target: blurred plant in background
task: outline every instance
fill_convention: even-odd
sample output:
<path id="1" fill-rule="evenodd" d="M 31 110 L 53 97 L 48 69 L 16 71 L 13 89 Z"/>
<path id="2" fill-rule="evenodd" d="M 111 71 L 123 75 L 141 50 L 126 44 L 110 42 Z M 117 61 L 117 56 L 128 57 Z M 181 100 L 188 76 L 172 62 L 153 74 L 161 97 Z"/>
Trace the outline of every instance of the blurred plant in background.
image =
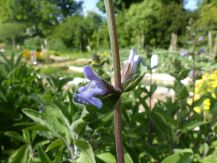
<path id="1" fill-rule="evenodd" d="M 90 64 L 93 69 L 103 80 L 110 81 L 113 72 L 112 63 L 109 47 L 109 39 L 106 20 L 103 16 L 93 12 L 82 13 L 82 2 L 73 0 L 67 1 L 46 0 L 36 1 L 12 0 L 8 1 L 0 0 L 0 111 L 1 115 L 0 122 L 0 162 L 6 163 L 61 162 L 80 162 L 88 163 L 117 162 L 114 141 L 113 113 L 111 106 L 119 97 L 110 97 L 101 100 L 105 107 L 99 110 L 91 106 L 85 106 L 72 101 L 75 91 L 86 84 L 81 71 L 72 71 L 68 68 L 72 65 L 80 70 L 83 65 Z M 217 53 L 217 30 L 216 19 L 217 7 L 216 0 L 202 0 L 198 5 L 198 9 L 194 11 L 186 10 L 184 5 L 187 1 L 163 0 L 138 0 L 134 1 L 118 0 L 115 2 L 116 14 L 116 23 L 118 28 L 121 62 L 127 60 L 129 52 L 131 46 L 138 47 L 137 52 L 142 58 L 141 63 L 148 70 L 147 75 L 166 74 L 173 78 L 173 82 L 166 84 L 155 81 L 149 78 L 144 79 L 132 92 L 126 92 L 121 95 L 123 119 L 123 125 L 124 155 L 126 163 L 161 162 L 165 163 L 180 162 L 188 163 L 192 162 L 211 163 L 217 161 L 217 104 L 216 100 L 217 94 L 217 67 L 216 63 Z M 176 44 L 176 50 L 168 50 L 172 32 L 177 37 Z M 39 64 L 35 65 L 27 64 L 31 56 L 31 51 L 35 51 Z M 158 64 L 153 73 L 151 63 L 151 55 L 158 55 Z M 65 87 L 69 82 L 73 81 L 76 77 L 80 77 L 79 84 L 73 84 L 65 90 Z M 43 52 L 46 43 L 46 51 L 51 57 L 49 62 Z M 98 4 L 99 10 L 104 11 L 102 0 Z M 188 85 L 182 81 L 186 78 L 190 81 Z M 159 93 L 162 88 L 168 91 L 163 94 Z M 145 48 L 150 45 L 150 52 Z"/>
<path id="2" fill-rule="evenodd" d="M 203 111 L 208 111 L 212 108 L 215 108 L 216 104 L 217 82 L 216 83 L 217 75 L 217 71 L 212 71 L 214 72 L 208 72 L 203 74 L 201 79 L 197 80 L 195 86 L 195 100 L 198 100 L 203 97 L 203 102 L 199 105 L 195 107 L 194 106 L 194 111 L 200 113 Z M 204 98 L 205 97 L 207 98 Z"/>

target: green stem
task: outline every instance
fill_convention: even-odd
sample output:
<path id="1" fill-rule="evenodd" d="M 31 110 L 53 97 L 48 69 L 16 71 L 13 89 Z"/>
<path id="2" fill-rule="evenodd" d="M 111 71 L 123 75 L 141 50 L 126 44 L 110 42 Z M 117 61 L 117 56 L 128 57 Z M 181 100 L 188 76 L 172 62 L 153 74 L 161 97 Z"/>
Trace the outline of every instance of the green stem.
<path id="1" fill-rule="evenodd" d="M 113 5 L 112 0 L 104 0 L 105 7 L 107 15 L 108 26 L 109 30 L 110 41 L 112 54 L 114 66 L 114 80 L 115 88 L 121 90 L 121 80 L 120 61 L 118 45 L 118 39 L 116 29 L 114 13 Z M 114 128 L 115 138 L 116 148 L 118 163 L 124 163 L 123 149 L 122 134 L 122 127 L 121 108 L 121 102 L 119 101 L 115 108 L 114 117 Z"/>

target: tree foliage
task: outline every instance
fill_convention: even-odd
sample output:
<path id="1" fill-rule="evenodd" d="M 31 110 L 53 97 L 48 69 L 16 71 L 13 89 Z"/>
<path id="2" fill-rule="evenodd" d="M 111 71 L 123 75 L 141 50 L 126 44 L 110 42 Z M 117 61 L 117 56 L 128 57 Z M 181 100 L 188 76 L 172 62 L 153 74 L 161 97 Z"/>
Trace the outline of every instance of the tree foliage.
<path id="1" fill-rule="evenodd" d="M 87 47 L 90 43 L 91 38 L 93 35 L 94 31 L 98 28 L 102 21 L 101 17 L 100 17 L 96 14 L 92 12 L 90 12 L 86 17 L 75 15 L 77 16 L 72 16 L 67 18 L 64 22 L 56 27 L 52 35 L 53 39 L 55 39 L 59 38 L 65 44 L 67 48 L 71 48 L 79 50 L 86 50 Z"/>
<path id="2" fill-rule="evenodd" d="M 8 0 L 6 1 L 0 0 L 0 22 L 5 25 L 14 23 L 21 24 L 25 24 L 25 39 L 31 39 L 32 37 L 49 38 L 50 47 L 56 50 L 61 49 L 72 48 L 78 50 L 86 50 L 87 48 L 94 49 L 105 48 L 109 47 L 108 31 L 105 19 L 96 13 L 87 13 L 87 15 L 82 15 L 82 2 L 73 0 L 31 0 L 27 1 L 23 0 Z M 199 2 L 199 9 L 195 11 L 188 11 L 184 9 L 185 0 L 138 0 L 134 1 L 124 0 L 118 0 L 114 2 L 116 14 L 116 22 L 118 31 L 120 47 L 136 46 L 142 48 L 148 44 L 155 47 L 168 48 L 170 41 L 171 33 L 176 33 L 178 36 L 178 44 L 182 45 L 184 40 L 188 39 L 186 31 L 188 22 L 190 19 L 194 19 L 194 29 L 205 33 L 210 30 L 216 30 L 217 6 L 215 0 L 206 0 Z M 99 0 L 97 4 L 98 8 L 102 11 L 104 11 L 104 5 L 103 0 Z M 16 28 L 18 33 L 19 33 L 18 26 L 17 24 L 14 29 L 8 27 L 7 33 L 12 34 Z M 20 31 L 22 34 L 18 34 L 16 37 L 23 37 L 23 33 L 23 31 Z M 21 45 L 26 40 L 20 42 Z M 4 35 L 2 35 L 0 39 L 2 39 Z"/>
<path id="3" fill-rule="evenodd" d="M 171 33 L 175 33 L 180 36 L 184 34 L 186 29 L 186 24 L 187 24 L 190 13 L 186 12 L 183 8 L 182 4 L 174 1 L 167 4 L 160 0 L 155 0 L 151 1 L 145 0 L 141 3 L 135 4 L 131 5 L 131 6 L 128 10 L 118 14 L 117 21 L 118 26 L 120 33 L 119 38 L 120 36 L 120 42 L 121 46 L 137 45 L 143 48 L 147 44 L 154 46 L 162 47 L 167 48 L 169 44 L 170 38 Z"/>
<path id="4" fill-rule="evenodd" d="M 206 31 L 211 30 L 217 30 L 217 3 L 207 3 L 209 4 L 205 4 L 201 6 L 199 13 L 198 19 L 196 20 L 195 27 L 200 30 Z"/>
<path id="5" fill-rule="evenodd" d="M 15 23 L 12 22 L 8 23 L 3 23 L 5 24 L 1 23 L 0 26 L 0 40 L 3 41 L 12 41 L 10 40 L 15 39 L 20 36 L 24 35 L 25 31 L 25 25 L 20 23 Z"/>
<path id="6" fill-rule="evenodd" d="M 131 4 L 135 3 L 142 2 L 142 0 L 137 0 L 131 1 L 133 0 L 117 0 L 113 2 L 115 3 L 114 4 L 115 12 L 118 12 L 122 10 L 127 9 L 131 6 Z M 104 0 L 99 0 L 97 4 L 97 6 L 101 11 L 105 13 Z"/>
<path id="7" fill-rule="evenodd" d="M 16 21 L 17 22 L 25 22 L 33 32 L 33 34 L 45 35 L 50 32 L 53 26 L 58 24 L 69 16 L 82 13 L 81 12 L 82 2 L 77 2 L 73 0 L 39 0 L 41 1 L 33 0 L 10 0 L 5 3 L 5 1 L 4 0 L 0 0 L 0 20 L 4 22 Z"/>

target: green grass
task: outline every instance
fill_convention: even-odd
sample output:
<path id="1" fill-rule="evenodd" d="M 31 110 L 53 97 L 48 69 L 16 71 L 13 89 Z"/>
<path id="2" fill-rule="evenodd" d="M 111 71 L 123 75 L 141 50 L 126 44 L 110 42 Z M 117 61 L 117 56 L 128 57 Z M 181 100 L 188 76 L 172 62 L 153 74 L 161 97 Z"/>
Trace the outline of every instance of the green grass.
<path id="1" fill-rule="evenodd" d="M 45 68 L 40 68 L 40 71 L 42 74 L 55 76 L 60 77 L 72 77 L 70 78 L 77 77 L 82 77 L 83 75 L 84 74 L 73 72 L 72 71 L 65 69 L 67 68 L 59 67 L 43 67 Z"/>
<path id="2" fill-rule="evenodd" d="M 68 50 L 52 51 L 52 50 L 50 51 L 58 56 L 61 56 L 73 59 L 82 58 L 90 58 L 92 56 L 93 52 L 88 52 L 74 51 Z"/>

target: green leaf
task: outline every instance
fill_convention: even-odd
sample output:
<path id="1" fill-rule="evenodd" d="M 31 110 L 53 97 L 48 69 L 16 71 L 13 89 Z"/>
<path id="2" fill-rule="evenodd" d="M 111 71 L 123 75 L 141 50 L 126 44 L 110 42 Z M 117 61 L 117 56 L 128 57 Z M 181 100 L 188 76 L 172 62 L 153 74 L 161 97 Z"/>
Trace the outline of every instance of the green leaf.
<path id="1" fill-rule="evenodd" d="M 152 122 L 157 130 L 160 134 L 169 134 L 170 127 L 167 122 L 164 116 L 157 112 L 153 112 L 155 111 L 151 112 L 148 114 Z"/>
<path id="2" fill-rule="evenodd" d="M 36 111 L 31 109 L 25 109 L 27 108 L 23 109 L 22 110 L 24 114 L 25 114 L 30 118 L 36 122 L 40 123 L 42 126 L 47 126 L 46 122 L 43 120 L 42 115 L 42 114 Z"/>
<path id="3" fill-rule="evenodd" d="M 47 106 L 45 109 L 44 118 L 46 121 L 48 125 L 49 130 L 54 133 L 60 137 L 65 138 L 63 139 L 67 141 L 66 142 L 70 143 L 70 136 L 72 133 L 70 129 L 70 125 L 69 122 L 62 112 L 61 109 L 54 105 L 50 106 Z"/>
<path id="4" fill-rule="evenodd" d="M 22 131 L 23 133 L 23 137 L 26 143 L 30 144 L 31 142 L 31 140 L 30 135 L 28 130 L 24 130 Z"/>
<path id="5" fill-rule="evenodd" d="M 145 74 L 144 72 L 142 75 L 136 75 L 131 78 L 122 84 L 122 86 L 124 90 L 124 92 L 126 92 L 130 91 L 136 87 L 140 82 L 143 78 Z"/>
<path id="6" fill-rule="evenodd" d="M 56 139 L 56 140 L 49 144 L 48 147 L 47 147 L 45 152 L 47 152 L 53 149 L 62 145 L 63 145 L 63 141 L 62 143 L 61 139 Z"/>
<path id="7" fill-rule="evenodd" d="M 120 98 L 120 93 L 112 93 L 114 94 L 110 94 L 102 98 L 101 98 L 103 105 L 104 106 L 100 109 L 98 109 L 93 106 L 86 106 L 86 108 L 89 113 L 85 115 L 83 119 L 87 122 L 90 121 L 92 122 L 94 118 L 94 121 L 98 121 L 98 120 L 103 118 L 109 114 L 109 113 L 113 111 Z"/>
<path id="8" fill-rule="evenodd" d="M 25 143 L 25 141 L 22 136 L 17 133 L 17 132 L 12 131 L 8 131 L 4 133 L 6 134 L 5 135 L 10 137 L 11 138 Z"/>
<path id="9" fill-rule="evenodd" d="M 176 94 L 176 96 L 180 99 L 184 99 L 188 97 L 188 90 L 187 89 L 180 81 L 176 80 L 174 84 L 174 90 Z"/>
<path id="10" fill-rule="evenodd" d="M 49 139 L 45 139 L 45 140 L 42 141 L 42 140 L 35 145 L 37 146 L 44 146 L 50 143 L 50 140 Z"/>
<path id="11" fill-rule="evenodd" d="M 119 99 L 121 94 L 119 93 L 121 92 L 116 92 L 112 94 L 106 96 L 101 99 L 103 103 L 103 107 L 99 110 L 102 112 L 106 113 L 110 110 L 113 110 L 114 107 L 117 103 Z"/>
<path id="12" fill-rule="evenodd" d="M 42 148 L 41 146 L 38 146 L 38 150 L 39 158 L 40 158 L 42 162 L 48 163 L 52 163 L 52 162 L 48 156 Z"/>
<path id="13" fill-rule="evenodd" d="M 32 130 L 39 131 L 37 130 L 44 131 L 48 131 L 47 127 L 45 127 L 39 124 L 35 125 L 33 125 L 25 128 L 25 130 Z"/>
<path id="14" fill-rule="evenodd" d="M 201 162 L 202 163 L 212 163 L 216 162 L 217 158 L 217 151 L 214 151 L 213 153 L 205 157 Z"/>
<path id="15" fill-rule="evenodd" d="M 124 156 L 125 163 L 134 163 L 130 155 L 128 155 L 130 154 L 126 152 L 125 151 Z"/>
<path id="16" fill-rule="evenodd" d="M 114 156 L 109 152 L 105 153 L 102 153 L 97 155 L 96 157 L 98 158 L 106 163 L 116 163 L 117 162 Z"/>
<path id="17" fill-rule="evenodd" d="M 190 70 L 188 69 L 185 69 L 181 70 L 177 76 L 178 81 L 179 80 L 182 80 L 186 78 L 188 75 Z"/>
<path id="18" fill-rule="evenodd" d="M 191 130 L 199 126 L 200 126 L 210 123 L 209 121 L 204 121 L 206 122 L 202 121 L 191 121 L 189 122 L 184 125 L 184 129 L 189 130 Z"/>
<path id="19" fill-rule="evenodd" d="M 7 99 L 5 95 L 0 91 L 0 99 L 1 99 L 5 102 L 7 102 Z"/>
<path id="20" fill-rule="evenodd" d="M 186 149 L 182 150 L 179 150 L 175 153 L 169 156 L 162 161 L 162 163 L 191 163 L 193 158 L 193 153 L 191 149 Z"/>
<path id="21" fill-rule="evenodd" d="M 80 149 L 80 156 L 77 160 L 76 159 L 77 163 L 94 163 L 96 162 L 95 159 L 93 151 L 89 143 L 86 142 L 82 140 L 78 140 L 75 142 L 76 146 Z"/>
<path id="22" fill-rule="evenodd" d="M 24 145 L 18 149 L 11 155 L 9 159 L 9 163 L 26 163 L 28 159 L 28 151 L 29 153 L 28 149 L 28 145 Z"/>
<path id="23" fill-rule="evenodd" d="M 70 126 L 68 121 L 61 111 L 61 109 L 54 105 L 50 106 L 47 106 L 44 113 L 40 113 L 31 109 L 23 109 L 23 111 L 26 115 L 32 119 L 37 123 L 38 123 L 43 126 L 48 128 L 52 133 L 53 135 L 63 139 L 67 142 L 70 143 L 70 134 L 72 134 L 72 132 L 70 130 Z"/>
<path id="24" fill-rule="evenodd" d="M 157 89 L 157 85 L 155 83 L 153 84 L 152 84 L 149 92 L 148 93 L 149 97 L 151 97 L 156 90 Z"/>
<path id="25" fill-rule="evenodd" d="M 79 135 L 84 128 L 85 126 L 85 121 L 81 118 L 73 122 L 72 123 L 71 128 L 73 132 L 77 133 Z"/>

